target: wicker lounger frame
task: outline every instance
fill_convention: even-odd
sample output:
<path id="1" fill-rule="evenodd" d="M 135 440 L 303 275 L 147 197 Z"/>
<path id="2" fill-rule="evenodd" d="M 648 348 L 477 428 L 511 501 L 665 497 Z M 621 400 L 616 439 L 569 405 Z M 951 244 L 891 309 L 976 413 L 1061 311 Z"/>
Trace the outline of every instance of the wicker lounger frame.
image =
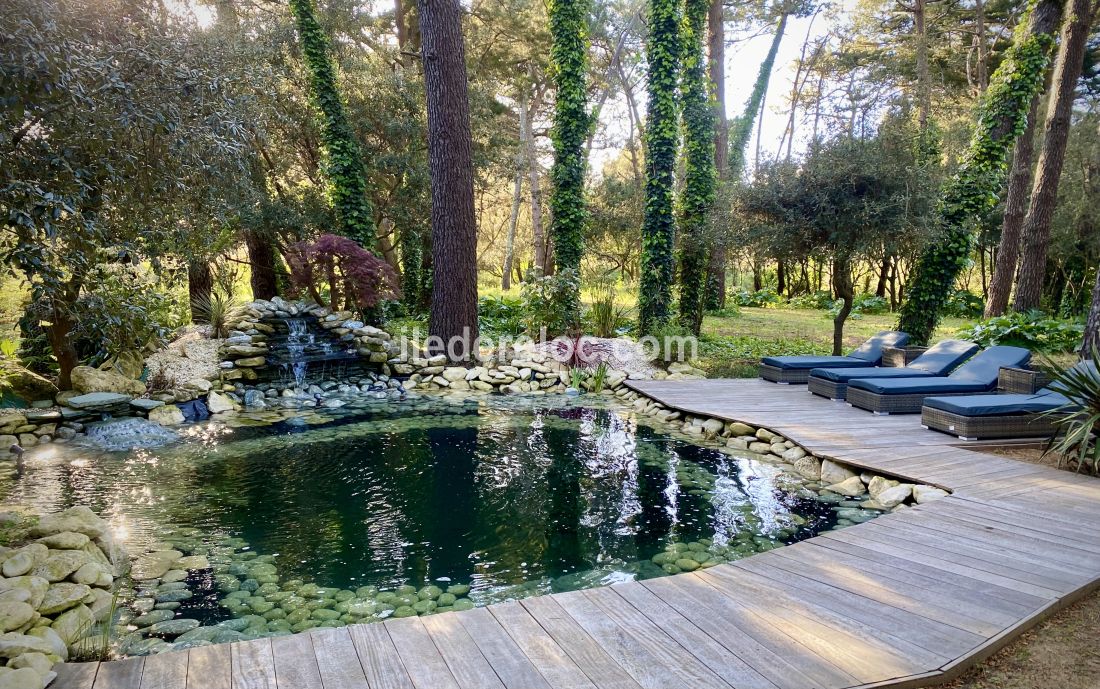
<path id="1" fill-rule="evenodd" d="M 761 364 L 759 368 L 759 377 L 767 381 L 784 384 L 799 384 L 806 383 L 809 377 L 810 369 L 785 369 L 765 364 Z"/>
<path id="2" fill-rule="evenodd" d="M 836 401 L 841 401 L 845 399 L 846 393 L 848 387 L 847 383 L 843 382 L 835 381 L 815 376 L 811 376 L 808 380 L 808 390 L 812 393 Z"/>
<path id="3" fill-rule="evenodd" d="M 852 406 L 871 411 L 876 414 L 897 414 L 920 413 L 922 409 L 924 399 L 928 397 L 961 396 L 965 395 L 984 394 L 980 392 L 972 391 L 953 393 L 943 391 L 906 394 L 880 394 L 860 388 L 849 387 L 847 391 L 847 401 Z"/>
<path id="4" fill-rule="evenodd" d="M 964 440 L 1015 438 L 1050 438 L 1057 432 L 1056 417 L 1034 413 L 1010 415 L 978 416 L 966 416 L 928 407 L 922 407 L 922 426 L 956 436 Z"/>

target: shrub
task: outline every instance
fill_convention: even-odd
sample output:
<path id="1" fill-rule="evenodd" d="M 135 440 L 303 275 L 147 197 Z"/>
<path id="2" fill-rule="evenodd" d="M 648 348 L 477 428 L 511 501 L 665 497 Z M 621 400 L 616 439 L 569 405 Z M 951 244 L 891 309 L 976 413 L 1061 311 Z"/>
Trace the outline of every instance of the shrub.
<path id="1" fill-rule="evenodd" d="M 766 288 L 752 292 L 741 290 L 733 293 L 732 300 L 736 305 L 746 307 L 771 307 L 779 306 L 785 303 L 785 299 L 781 296 L 772 288 Z"/>
<path id="2" fill-rule="evenodd" d="M 864 293 L 855 296 L 853 300 L 853 307 L 849 316 L 857 318 L 864 314 L 880 314 L 888 312 L 889 308 L 888 302 L 882 297 Z M 835 317 L 840 311 L 842 304 L 842 300 L 837 299 L 829 307 L 827 313 L 830 318 Z"/>
<path id="3" fill-rule="evenodd" d="M 520 298 L 501 297 L 483 297 L 479 299 L 478 307 L 480 332 L 486 336 L 520 335 L 525 329 L 524 301 Z"/>
<path id="4" fill-rule="evenodd" d="M 374 309 L 383 300 L 399 298 L 398 278 L 392 267 L 351 239 L 330 234 L 323 234 L 314 242 L 299 242 L 290 246 L 287 255 L 291 285 L 291 296 L 295 298 L 306 292 L 319 305 L 326 305 L 335 310 L 346 309 L 364 312 Z"/>
<path id="5" fill-rule="evenodd" d="M 160 289 L 154 277 L 140 266 L 133 264 L 111 264 L 98 267 L 88 281 L 89 291 L 82 295 L 73 307 L 73 314 L 76 324 L 72 333 L 76 350 L 82 361 L 91 365 L 97 365 L 124 352 L 144 350 L 163 341 L 177 323 L 173 319 L 170 300 Z"/>
<path id="6" fill-rule="evenodd" d="M 788 300 L 788 306 L 792 308 L 801 309 L 817 309 L 822 310 L 831 308 L 834 301 L 830 292 L 823 290 L 819 290 L 811 293 L 797 295 Z"/>
<path id="7" fill-rule="evenodd" d="M 194 314 L 211 326 L 211 338 L 224 338 L 228 336 L 228 328 L 227 324 L 229 312 L 236 305 L 231 297 L 226 297 L 216 292 L 214 292 L 207 296 L 201 296 L 195 299 L 191 308 L 198 313 Z"/>
<path id="8" fill-rule="evenodd" d="M 1040 311 L 1029 311 L 1024 313 L 1014 313 L 992 318 L 961 330 L 957 333 L 959 337 L 972 341 L 984 347 L 1001 344 L 1023 347 L 1039 352 L 1052 353 L 1074 351 L 1081 339 L 1085 328 L 1080 322 L 1049 318 Z"/>
<path id="9" fill-rule="evenodd" d="M 957 290 L 948 297 L 943 310 L 944 316 L 949 316 L 963 318 L 979 318 L 983 315 L 985 304 L 983 299 L 967 290 Z"/>
<path id="10" fill-rule="evenodd" d="M 579 279 L 575 270 L 563 270 L 555 275 L 529 278 L 523 285 L 521 295 L 527 332 L 533 337 L 539 337 L 543 328 L 549 338 L 568 333 L 572 328 L 570 320 L 572 313 L 566 306 L 571 303 L 579 288 Z"/>
<path id="11" fill-rule="evenodd" d="M 1094 473 L 1100 473 L 1100 444 L 1097 440 L 1097 434 L 1100 430 L 1100 373 L 1095 366 L 1078 365 L 1067 369 L 1054 371 L 1053 379 L 1055 387 L 1070 401 L 1066 406 L 1047 414 L 1054 416 L 1059 432 L 1048 444 L 1047 451 L 1055 451 L 1061 455 L 1062 461 L 1075 464 L 1078 470 L 1085 466 Z M 1100 352 L 1094 347 L 1091 353 L 1093 362 L 1100 360 Z"/>

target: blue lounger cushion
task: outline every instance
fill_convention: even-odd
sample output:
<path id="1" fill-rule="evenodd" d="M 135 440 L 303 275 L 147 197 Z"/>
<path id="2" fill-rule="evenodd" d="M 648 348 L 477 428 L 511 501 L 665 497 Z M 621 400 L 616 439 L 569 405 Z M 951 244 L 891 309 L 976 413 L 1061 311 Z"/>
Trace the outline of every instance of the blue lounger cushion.
<path id="1" fill-rule="evenodd" d="M 849 388 L 863 389 L 880 395 L 903 394 L 919 394 L 985 392 L 993 390 L 997 384 L 1000 368 L 1024 366 L 1029 362 L 1031 355 L 1027 349 L 1007 346 L 994 346 L 983 351 L 962 365 L 946 377 L 922 377 L 879 379 L 867 378 L 850 380 Z"/>
<path id="2" fill-rule="evenodd" d="M 907 378 L 946 375 L 980 349 L 977 344 L 960 340 L 946 340 L 935 345 L 905 367 L 815 368 L 810 372 L 812 377 L 843 383 L 859 378 Z"/>
<path id="3" fill-rule="evenodd" d="M 1067 398 L 1055 391 L 1041 391 L 1036 394 L 989 394 L 946 397 L 929 397 L 924 400 L 924 406 L 966 417 L 978 417 L 1032 414 L 1050 411 L 1069 403 Z"/>
<path id="4" fill-rule="evenodd" d="M 882 331 L 870 338 L 847 356 L 791 356 L 763 357 L 762 364 L 786 370 L 802 370 L 823 367 L 856 367 L 877 366 L 881 361 L 884 348 L 890 346 L 904 346 L 910 339 L 908 334 L 896 331 Z"/>

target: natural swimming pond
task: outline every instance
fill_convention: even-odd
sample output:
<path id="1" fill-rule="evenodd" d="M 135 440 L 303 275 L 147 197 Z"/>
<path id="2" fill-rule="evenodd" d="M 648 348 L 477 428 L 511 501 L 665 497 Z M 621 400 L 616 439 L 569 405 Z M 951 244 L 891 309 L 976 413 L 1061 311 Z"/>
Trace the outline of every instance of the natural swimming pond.
<path id="1" fill-rule="evenodd" d="M 840 517 L 869 518 L 873 513 L 838 504 L 837 495 L 820 496 L 752 453 L 724 451 L 678 434 L 674 426 L 639 417 L 607 396 L 484 396 L 354 400 L 340 409 L 286 412 L 268 411 L 185 427 L 180 441 L 158 448 L 109 453 L 79 446 L 51 446 L 36 453 L 8 499 L 55 509 L 86 504 L 114 524 L 131 553 L 139 555 L 121 624 L 121 652 L 130 655 L 162 650 L 169 641 L 180 647 L 468 607 L 514 598 L 676 573 L 750 556 L 836 527 Z"/>

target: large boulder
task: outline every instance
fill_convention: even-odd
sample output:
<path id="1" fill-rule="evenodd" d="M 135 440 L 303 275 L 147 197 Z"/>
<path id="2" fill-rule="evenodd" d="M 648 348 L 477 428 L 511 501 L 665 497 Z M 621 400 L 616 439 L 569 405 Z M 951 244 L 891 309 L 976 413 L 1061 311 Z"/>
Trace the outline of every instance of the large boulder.
<path id="1" fill-rule="evenodd" d="M 113 372 L 129 380 L 138 380 L 142 375 L 145 368 L 145 362 L 143 357 L 138 352 L 132 351 L 126 351 L 107 361 L 98 368 L 102 371 Z"/>
<path id="2" fill-rule="evenodd" d="M 185 417 L 180 408 L 175 405 L 165 405 L 151 410 L 148 414 L 148 420 L 155 423 L 166 426 L 170 426 L 179 425 L 185 422 Z"/>
<path id="3" fill-rule="evenodd" d="M 0 392 L 6 392 L 27 402 L 39 400 L 53 399 L 58 391 L 57 387 L 49 380 L 7 359 L 0 359 Z"/>
<path id="4" fill-rule="evenodd" d="M 99 392 L 104 392 L 135 395 L 140 395 L 146 392 L 146 385 L 140 381 L 129 378 L 113 371 L 99 369 L 88 366 L 79 366 L 74 368 L 71 374 L 71 378 L 74 389 L 82 393 Z"/>
<path id="5" fill-rule="evenodd" d="M 232 411 L 236 408 L 233 400 L 226 395 L 212 390 L 208 395 L 206 404 L 211 414 L 216 414 Z"/>
<path id="6" fill-rule="evenodd" d="M 40 537 L 59 534 L 63 532 L 74 532 L 83 534 L 93 538 L 100 538 L 110 530 L 107 523 L 86 506 L 76 506 L 55 514 L 43 516 L 38 523 L 32 526 L 30 532 L 31 536 Z"/>

